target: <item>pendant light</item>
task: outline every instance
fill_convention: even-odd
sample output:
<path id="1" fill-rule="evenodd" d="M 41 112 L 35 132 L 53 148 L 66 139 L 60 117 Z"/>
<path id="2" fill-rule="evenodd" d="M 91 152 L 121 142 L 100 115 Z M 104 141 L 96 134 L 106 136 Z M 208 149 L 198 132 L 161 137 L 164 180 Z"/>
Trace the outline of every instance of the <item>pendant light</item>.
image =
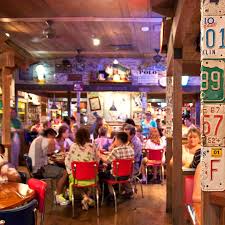
<path id="1" fill-rule="evenodd" d="M 57 111 L 58 109 L 57 105 L 56 104 L 55 97 L 55 93 L 54 95 L 53 102 L 50 108 L 51 111 Z"/>
<path id="2" fill-rule="evenodd" d="M 113 99 L 112 105 L 109 110 L 110 111 L 117 111 L 116 107 L 115 106 L 114 101 Z"/>

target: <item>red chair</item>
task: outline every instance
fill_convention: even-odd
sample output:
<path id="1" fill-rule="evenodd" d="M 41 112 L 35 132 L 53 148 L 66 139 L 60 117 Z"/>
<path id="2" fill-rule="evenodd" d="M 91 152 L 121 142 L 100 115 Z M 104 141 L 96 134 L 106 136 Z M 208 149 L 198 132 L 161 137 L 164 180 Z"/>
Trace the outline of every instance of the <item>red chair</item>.
<path id="1" fill-rule="evenodd" d="M 112 171 L 114 178 L 115 179 L 107 179 L 103 182 L 111 186 L 112 188 L 114 198 L 115 206 L 115 213 L 117 213 L 117 200 L 115 191 L 113 187 L 113 185 L 117 184 L 121 185 L 119 184 L 131 183 L 130 177 L 131 178 L 132 178 L 133 172 L 133 168 L 134 160 L 132 159 L 117 159 L 112 162 Z M 102 194 L 102 204 L 104 200 L 104 185 L 103 183 Z M 119 180 L 119 177 L 128 177 L 127 179 L 123 180 Z"/>
<path id="2" fill-rule="evenodd" d="M 72 195 L 72 208 L 73 216 L 75 215 L 74 210 L 74 188 L 86 188 L 90 187 L 95 188 L 96 192 L 97 211 L 97 216 L 99 216 L 99 196 L 97 183 L 98 167 L 98 163 L 94 161 L 92 162 L 81 162 L 73 161 L 71 164 L 72 174 L 74 179 Z M 79 181 L 92 181 L 90 180 L 94 180 L 94 183 L 90 185 L 83 186 L 79 185 Z"/>
<path id="3" fill-rule="evenodd" d="M 194 175 L 187 175 L 189 176 L 185 176 L 184 179 L 184 201 L 185 205 L 192 205 L 192 196 L 193 192 L 194 180 Z"/>
<path id="4" fill-rule="evenodd" d="M 144 151 L 146 154 L 146 158 L 147 156 L 148 161 L 146 165 L 146 171 L 145 169 L 146 175 L 146 184 L 148 183 L 147 178 L 147 174 L 148 168 L 149 166 L 156 167 L 160 167 L 160 179 L 162 182 L 163 185 L 164 177 L 164 169 L 162 159 L 163 159 L 164 149 L 157 149 L 159 150 L 151 149 L 145 149 Z"/>
<path id="5" fill-rule="evenodd" d="M 43 225 L 44 223 L 45 206 L 45 200 L 47 187 L 47 183 L 41 180 L 36 179 L 34 178 L 30 178 L 27 183 L 28 183 L 29 187 L 33 190 L 35 190 L 36 196 L 36 198 L 38 202 L 38 209 L 41 214 L 41 223 L 39 224 Z"/>
<path id="6" fill-rule="evenodd" d="M 185 215 L 184 215 L 186 219 L 184 219 L 188 222 L 190 222 L 190 219 L 192 224 L 197 224 L 197 221 L 195 212 L 192 206 L 192 198 L 194 183 L 194 175 L 188 175 L 184 177 L 184 203 L 186 211 L 185 210 Z"/>

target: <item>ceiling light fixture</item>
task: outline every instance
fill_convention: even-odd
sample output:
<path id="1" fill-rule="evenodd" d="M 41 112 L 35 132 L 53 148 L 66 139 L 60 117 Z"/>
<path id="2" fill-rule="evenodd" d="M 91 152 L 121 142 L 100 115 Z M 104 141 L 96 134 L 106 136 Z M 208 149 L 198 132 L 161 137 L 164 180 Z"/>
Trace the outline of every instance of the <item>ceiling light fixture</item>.
<path id="1" fill-rule="evenodd" d="M 113 64 L 119 64 L 118 60 L 116 59 L 114 59 L 113 62 Z"/>
<path id="2" fill-rule="evenodd" d="M 101 42 L 100 39 L 96 38 L 94 38 L 92 39 L 93 43 L 94 46 L 99 46 Z"/>
<path id="3" fill-rule="evenodd" d="M 10 37 L 10 34 L 6 32 L 5 35 L 8 37 Z"/>
<path id="4" fill-rule="evenodd" d="M 44 80 L 46 71 L 45 67 L 43 65 L 39 64 L 40 65 L 37 65 L 35 69 L 38 77 L 38 80 Z"/>
<path id="5" fill-rule="evenodd" d="M 145 26 L 144 26 L 142 27 L 141 28 L 142 32 L 148 32 L 149 31 L 149 27 Z"/>

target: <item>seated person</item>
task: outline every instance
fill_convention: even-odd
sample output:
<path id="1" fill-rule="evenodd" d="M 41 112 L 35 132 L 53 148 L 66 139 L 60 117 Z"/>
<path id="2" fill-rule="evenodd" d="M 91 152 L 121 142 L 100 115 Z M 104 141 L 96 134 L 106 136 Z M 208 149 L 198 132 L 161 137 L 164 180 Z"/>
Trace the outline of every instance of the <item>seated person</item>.
<path id="1" fill-rule="evenodd" d="M 70 147 L 73 143 L 69 138 L 69 127 L 64 125 L 63 125 L 59 127 L 58 134 L 55 139 L 56 145 L 56 149 L 60 151 L 61 152 L 66 152 L 68 151 Z"/>
<path id="2" fill-rule="evenodd" d="M 144 147 L 144 149 L 151 149 L 156 150 L 165 149 L 165 144 L 161 138 L 159 132 L 157 128 L 150 128 L 149 137 L 149 138 L 146 143 Z M 148 162 L 149 161 L 147 157 L 144 157 L 141 164 L 140 171 L 142 174 L 142 179 L 143 183 L 145 183 L 147 178 L 146 175 L 146 166 Z M 156 182 L 158 182 L 157 177 L 157 169 L 158 168 L 154 167 L 153 177 L 153 181 Z M 162 158 L 163 164 L 165 161 L 165 154 L 163 154 L 163 160 Z"/>
<path id="3" fill-rule="evenodd" d="M 12 182 L 21 182 L 20 174 L 17 171 L 13 166 L 9 164 L 5 157 L 5 150 L 4 145 L 0 144 L 0 180 L 7 182 L 7 181 Z"/>
<path id="4" fill-rule="evenodd" d="M 197 166 L 200 161 L 201 146 L 200 145 L 200 131 L 196 128 L 190 128 L 187 134 L 187 144 L 183 145 L 182 148 L 182 162 L 184 167 L 192 168 L 196 168 Z"/>
<path id="5" fill-rule="evenodd" d="M 111 143 L 111 142 L 107 137 L 107 128 L 103 127 L 101 127 L 98 132 L 99 134 L 97 139 L 95 139 L 94 143 L 96 144 L 98 149 L 102 150 L 103 149 L 108 150 L 108 148 Z"/>
<path id="6" fill-rule="evenodd" d="M 70 199 L 72 196 L 72 185 L 74 182 L 74 178 L 73 179 L 71 168 L 71 164 L 73 161 L 86 162 L 97 161 L 98 159 L 96 156 L 96 150 L 90 142 L 90 134 L 88 130 L 84 128 L 79 128 L 77 131 L 75 138 L 75 143 L 72 144 L 68 153 L 65 159 L 65 163 L 67 172 L 69 174 L 70 188 Z M 86 192 L 84 191 L 81 193 L 83 198 L 81 202 L 82 204 L 82 209 L 84 210 L 88 210 L 88 207 L 94 204 L 94 200 L 90 198 L 90 191 L 89 188 Z M 78 182 L 80 186 L 84 186 L 92 184 L 95 181 L 75 181 L 76 182 Z"/>
<path id="7" fill-rule="evenodd" d="M 101 153 L 100 157 L 103 162 L 109 164 L 113 163 L 111 162 L 117 159 L 134 159 L 134 149 L 130 146 L 128 144 L 128 136 L 126 132 L 118 132 L 115 137 L 115 139 L 113 143 L 113 148 L 108 156 L 102 155 Z M 112 174 L 110 170 L 108 170 L 104 173 L 106 174 L 102 174 L 102 178 L 108 179 L 112 179 L 114 178 L 114 174 Z M 127 196 L 133 194 L 132 189 L 130 184 L 128 184 L 124 186 L 124 188 Z M 127 178 L 128 177 L 124 178 L 127 179 Z M 110 186 L 109 189 L 111 189 Z"/>
<path id="8" fill-rule="evenodd" d="M 45 178 L 55 178 L 57 179 L 56 190 L 56 202 L 61 205 L 68 205 L 69 201 L 64 198 L 63 195 L 63 191 L 66 184 L 67 178 L 67 174 L 66 170 L 56 165 L 48 165 L 48 155 L 52 155 L 54 153 L 55 147 L 55 143 L 54 139 L 56 135 L 56 132 L 51 128 L 49 128 L 43 131 L 43 135 L 38 136 L 31 144 L 29 151 L 29 157 L 31 157 L 32 161 L 32 165 L 33 173 L 37 175 L 38 176 Z"/>

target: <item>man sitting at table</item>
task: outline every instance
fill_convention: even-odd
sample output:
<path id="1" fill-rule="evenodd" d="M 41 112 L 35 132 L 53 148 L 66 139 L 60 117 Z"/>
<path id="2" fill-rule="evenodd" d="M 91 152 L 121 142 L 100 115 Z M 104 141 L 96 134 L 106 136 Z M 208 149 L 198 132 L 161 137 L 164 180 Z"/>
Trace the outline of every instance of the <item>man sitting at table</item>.
<path id="1" fill-rule="evenodd" d="M 32 161 L 32 166 L 33 174 L 35 174 L 40 177 L 45 178 L 54 178 L 58 179 L 56 186 L 56 203 L 60 204 L 61 205 L 68 205 L 69 201 L 64 198 L 62 193 L 67 181 L 67 174 L 66 170 L 56 165 L 48 165 L 48 155 L 52 155 L 54 153 L 55 147 L 55 141 L 54 139 L 56 135 L 56 132 L 51 128 L 47 128 L 49 129 L 44 130 L 43 134 L 34 139 L 32 143 L 31 144 L 29 151 L 29 157 L 31 157 Z"/>
<path id="2" fill-rule="evenodd" d="M 118 159 L 133 159 L 134 157 L 134 149 L 126 143 L 128 143 L 128 137 L 127 133 L 123 132 L 118 132 L 115 137 L 113 144 L 114 147 L 108 156 L 103 155 L 101 154 L 100 156 L 101 160 L 105 163 L 109 164 L 113 163 L 111 162 Z M 129 184 L 125 184 L 124 186 L 125 192 L 125 196 L 129 197 L 133 194 L 131 185 Z M 113 179 L 114 177 L 110 170 L 107 170 L 103 176 L 102 178 L 109 179 Z M 109 188 L 110 190 L 110 185 Z"/>

